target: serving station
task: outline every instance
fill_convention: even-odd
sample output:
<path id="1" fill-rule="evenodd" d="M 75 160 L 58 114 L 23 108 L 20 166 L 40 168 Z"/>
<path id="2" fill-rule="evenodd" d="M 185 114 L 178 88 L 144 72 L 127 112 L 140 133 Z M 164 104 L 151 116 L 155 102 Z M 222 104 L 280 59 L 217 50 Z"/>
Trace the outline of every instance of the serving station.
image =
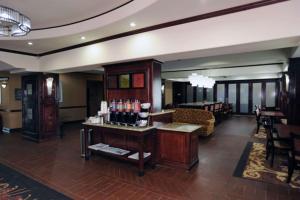
<path id="1" fill-rule="evenodd" d="M 156 134 L 156 130 L 154 126 L 144 127 L 131 127 L 121 126 L 109 124 L 103 124 L 83 123 L 84 127 L 85 145 L 85 159 L 89 160 L 92 152 L 96 154 L 100 154 L 106 156 L 111 157 L 125 161 L 132 162 L 138 165 L 138 172 L 139 176 L 144 176 L 144 166 L 147 162 L 153 167 L 155 167 L 155 152 Z"/>
<path id="2" fill-rule="evenodd" d="M 88 161 L 92 155 L 99 154 L 108 157 L 134 163 L 138 166 L 138 175 L 143 177 L 145 170 L 145 165 L 149 164 L 153 169 L 157 163 L 188 169 L 188 170 L 198 162 L 198 136 L 201 126 L 182 123 L 172 123 L 172 117 L 174 110 L 161 111 L 161 79 L 160 75 L 161 67 L 160 62 L 153 60 L 142 61 L 104 66 L 105 72 L 105 87 L 106 101 L 101 102 L 101 107 L 97 116 L 92 116 L 84 123 L 81 131 L 82 151 L 82 155 Z"/>

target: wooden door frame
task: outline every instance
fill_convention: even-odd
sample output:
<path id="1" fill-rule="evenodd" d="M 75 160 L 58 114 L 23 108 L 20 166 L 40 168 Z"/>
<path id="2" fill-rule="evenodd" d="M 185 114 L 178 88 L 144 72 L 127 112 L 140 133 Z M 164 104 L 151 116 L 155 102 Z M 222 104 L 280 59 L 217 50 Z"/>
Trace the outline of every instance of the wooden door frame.
<path id="1" fill-rule="evenodd" d="M 105 99 L 104 85 L 103 81 L 99 80 L 86 80 L 86 116 L 89 116 L 89 108 L 90 110 L 89 105 L 89 101 L 90 99 L 88 93 L 88 85 L 89 81 L 90 83 L 92 82 L 101 83 L 102 85 L 103 90 L 102 91 L 102 96 L 104 101 Z"/>

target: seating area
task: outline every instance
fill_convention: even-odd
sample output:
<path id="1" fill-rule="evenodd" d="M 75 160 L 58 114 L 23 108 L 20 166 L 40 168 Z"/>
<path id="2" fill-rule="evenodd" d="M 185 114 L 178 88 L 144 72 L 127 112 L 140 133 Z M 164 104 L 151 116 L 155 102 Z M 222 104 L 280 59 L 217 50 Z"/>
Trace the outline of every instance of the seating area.
<path id="1" fill-rule="evenodd" d="M 284 160 L 288 163 L 288 176 L 285 181 L 290 184 L 294 171 L 295 170 L 299 170 L 300 156 L 300 126 L 285 124 L 286 120 L 282 119 L 284 115 L 278 109 L 274 108 L 264 109 L 262 110 L 260 106 L 256 105 L 255 108 L 256 124 L 257 122 L 256 135 L 259 131 L 261 126 L 263 126 L 265 130 L 266 134 L 266 140 L 265 144 L 266 152 L 266 157 L 265 159 L 269 161 L 270 168 L 274 168 L 274 161 L 275 157 L 280 158 Z"/>
<path id="2" fill-rule="evenodd" d="M 201 135 L 203 136 L 207 136 L 211 135 L 214 131 L 215 123 L 215 118 L 212 112 L 200 109 L 179 108 L 176 108 L 174 113 L 172 115 L 172 121 L 175 122 L 185 123 L 202 125 L 201 129 Z"/>
<path id="3" fill-rule="evenodd" d="M 219 102 L 195 102 L 191 103 L 186 103 L 180 104 L 176 107 L 181 108 L 199 109 L 211 112 L 214 115 L 216 124 L 217 123 L 219 123 L 223 120 L 226 119 L 231 116 L 232 116 L 233 112 L 232 104 Z M 167 108 L 171 108 L 173 106 L 169 106 L 169 104 Z"/>

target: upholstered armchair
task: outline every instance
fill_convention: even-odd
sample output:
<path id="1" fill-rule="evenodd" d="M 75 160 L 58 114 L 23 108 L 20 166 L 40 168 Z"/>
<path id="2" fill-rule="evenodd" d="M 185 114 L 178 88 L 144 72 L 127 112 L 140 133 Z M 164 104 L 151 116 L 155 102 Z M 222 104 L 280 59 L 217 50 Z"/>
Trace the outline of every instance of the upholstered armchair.
<path id="1" fill-rule="evenodd" d="M 175 122 L 188 123 L 193 124 L 197 124 L 202 125 L 201 131 L 201 135 L 206 136 L 207 136 L 213 133 L 214 129 L 215 119 L 213 113 L 205 110 L 199 109 L 180 108 L 176 108 L 174 114 L 173 112 L 172 121 Z"/>

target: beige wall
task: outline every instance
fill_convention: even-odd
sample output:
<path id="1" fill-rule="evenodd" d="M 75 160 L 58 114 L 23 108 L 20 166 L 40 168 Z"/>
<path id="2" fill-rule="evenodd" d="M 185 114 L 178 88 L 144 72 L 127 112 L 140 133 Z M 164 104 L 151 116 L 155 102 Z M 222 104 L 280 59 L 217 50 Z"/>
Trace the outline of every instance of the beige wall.
<path id="1" fill-rule="evenodd" d="M 3 128 L 4 127 L 12 129 L 21 128 L 22 124 L 21 101 L 16 101 L 15 98 L 15 89 L 17 88 L 21 88 L 21 75 L 15 74 L 10 74 L 7 72 L 0 72 L 0 77 L 9 77 L 9 80 L 6 88 L 4 88 L 0 87 L 1 91 L 1 96 L 0 113 L 2 117 L 3 124 Z"/>
<path id="2" fill-rule="evenodd" d="M 67 73 L 65 74 L 60 74 L 60 80 L 62 84 L 63 96 L 63 102 L 60 103 L 60 108 L 59 112 L 60 120 L 63 121 L 73 121 L 84 120 L 86 116 L 87 108 L 86 109 L 87 104 L 86 99 L 86 88 L 87 80 L 94 80 L 103 81 L 103 76 L 98 74 L 75 73 Z"/>
<path id="3" fill-rule="evenodd" d="M 173 88 L 172 81 L 170 81 L 166 80 L 165 83 L 165 105 L 169 104 L 173 104 Z"/>
<path id="4" fill-rule="evenodd" d="M 63 102 L 59 103 L 60 108 L 59 112 L 60 120 L 65 121 L 74 121 L 81 120 L 85 119 L 86 115 L 86 86 L 87 80 L 94 80 L 103 81 L 103 76 L 95 74 L 75 73 L 69 73 L 65 74 L 60 74 L 59 76 L 62 83 L 63 91 Z M 21 88 L 21 75 L 15 74 L 11 74 L 7 72 L 0 72 L 0 77 L 9 77 L 8 86 L 5 88 L 0 87 L 2 95 L 1 96 L 0 113 L 2 117 L 3 127 L 13 129 L 22 128 L 22 111 L 21 113 L 22 106 L 21 101 L 15 101 L 15 88 Z"/>

